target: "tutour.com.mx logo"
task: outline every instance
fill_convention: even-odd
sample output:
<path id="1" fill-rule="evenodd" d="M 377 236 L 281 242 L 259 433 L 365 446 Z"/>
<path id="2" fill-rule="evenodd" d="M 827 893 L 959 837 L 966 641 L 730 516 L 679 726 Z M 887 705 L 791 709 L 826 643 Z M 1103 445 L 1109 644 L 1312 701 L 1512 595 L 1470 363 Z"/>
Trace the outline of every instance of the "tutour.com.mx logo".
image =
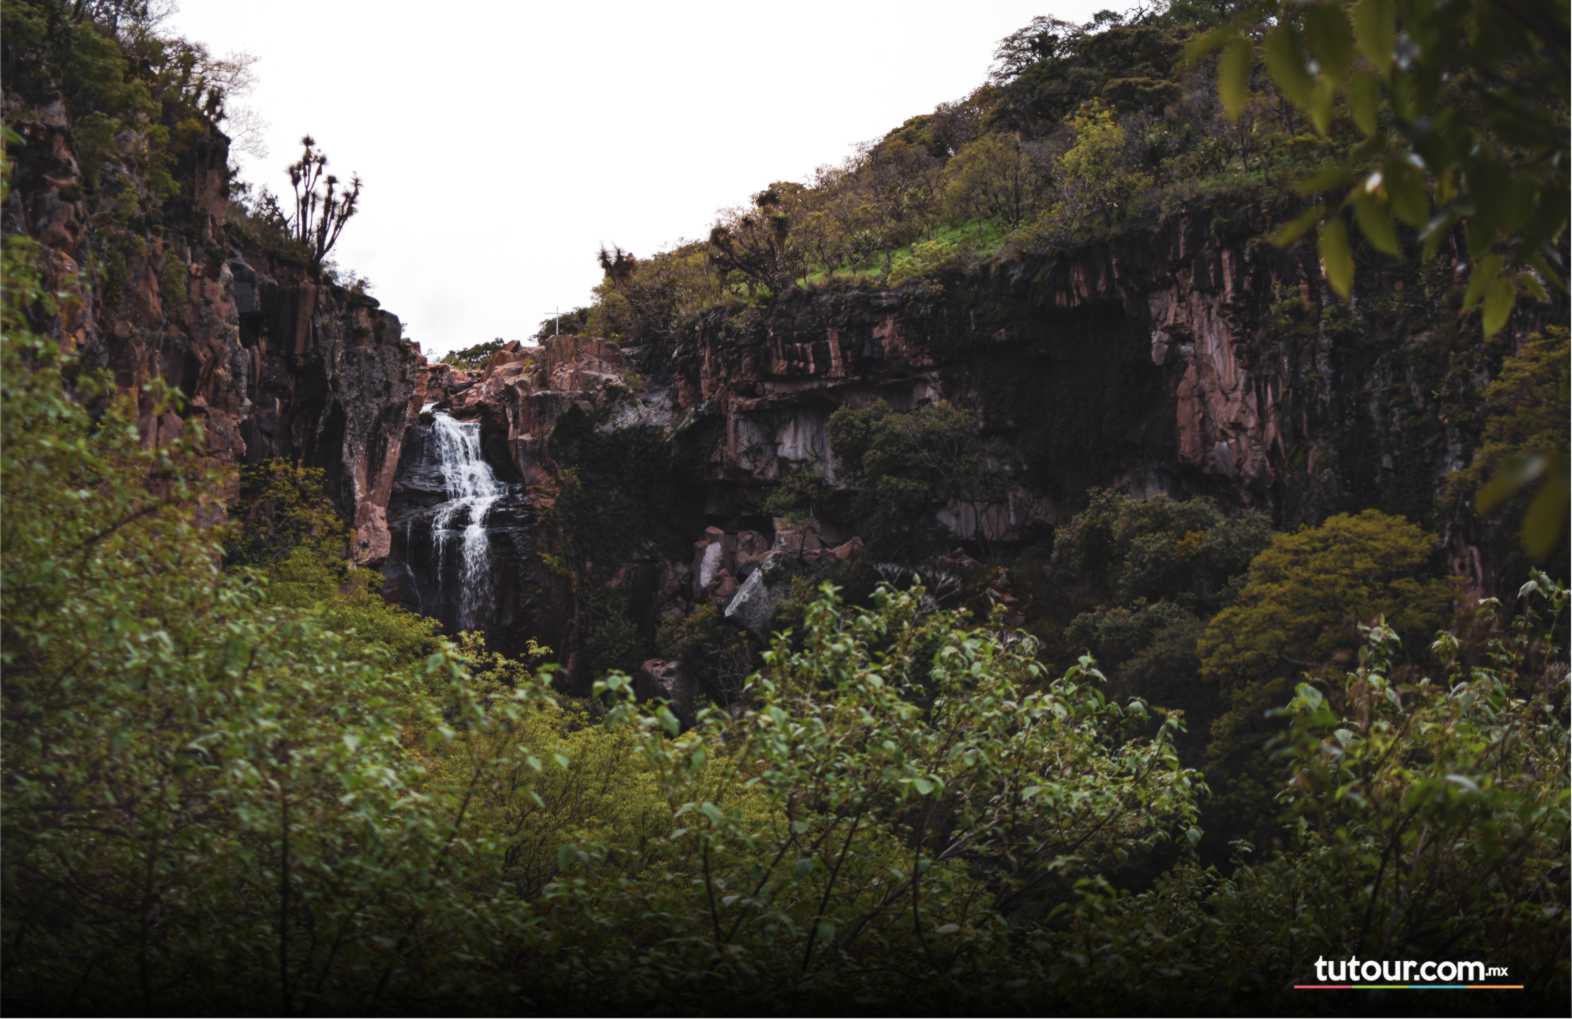
<path id="1" fill-rule="evenodd" d="M 1352 957 L 1330 960 L 1320 957 L 1315 964 L 1317 983 L 1295 984 L 1295 990 L 1374 990 L 1419 989 L 1521 990 L 1525 985 L 1509 982 L 1508 967 L 1492 966 L 1477 960 L 1446 961 L 1388 960 L 1364 960 Z"/>

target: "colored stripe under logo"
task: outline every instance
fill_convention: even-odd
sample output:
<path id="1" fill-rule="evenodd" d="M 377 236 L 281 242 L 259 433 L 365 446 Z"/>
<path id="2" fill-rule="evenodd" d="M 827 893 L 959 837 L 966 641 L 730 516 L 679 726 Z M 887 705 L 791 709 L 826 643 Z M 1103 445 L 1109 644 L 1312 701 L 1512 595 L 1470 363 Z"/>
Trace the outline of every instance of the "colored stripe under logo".
<path id="1" fill-rule="evenodd" d="M 1437 983 L 1413 983 L 1409 984 L 1315 984 L 1293 985 L 1294 990 L 1368 990 L 1439 989 L 1488 990 L 1522 990 L 1526 986 L 1521 984 L 1459 984 Z"/>

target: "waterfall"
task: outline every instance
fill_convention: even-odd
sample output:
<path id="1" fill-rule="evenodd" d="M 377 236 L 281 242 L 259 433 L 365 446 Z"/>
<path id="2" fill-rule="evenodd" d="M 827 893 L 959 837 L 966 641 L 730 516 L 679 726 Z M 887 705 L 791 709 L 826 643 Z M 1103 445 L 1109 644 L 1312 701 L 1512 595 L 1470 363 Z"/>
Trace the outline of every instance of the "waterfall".
<path id="1" fill-rule="evenodd" d="M 484 611 L 489 607 L 491 595 L 491 572 L 485 519 L 493 504 L 505 494 L 505 486 L 499 482 L 481 454 L 479 423 L 459 421 L 439 410 L 433 414 L 433 432 L 448 500 L 436 507 L 432 520 L 433 556 L 441 576 L 453 535 L 459 535 L 459 584 L 457 629 L 468 629 L 484 622 Z"/>

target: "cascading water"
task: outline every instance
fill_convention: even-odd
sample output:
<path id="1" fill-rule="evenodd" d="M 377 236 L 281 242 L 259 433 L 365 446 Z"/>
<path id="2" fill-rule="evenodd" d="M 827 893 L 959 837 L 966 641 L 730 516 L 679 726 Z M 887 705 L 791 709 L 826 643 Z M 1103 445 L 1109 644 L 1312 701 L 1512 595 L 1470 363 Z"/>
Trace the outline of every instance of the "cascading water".
<path id="1" fill-rule="evenodd" d="M 462 422 L 439 410 L 433 413 L 432 429 L 448 500 L 436 507 L 432 520 L 433 555 L 440 574 L 444 569 L 454 535 L 460 536 L 459 547 L 457 628 L 466 629 L 483 623 L 491 598 L 491 568 L 485 519 L 493 504 L 506 494 L 506 488 L 497 478 L 482 456 L 478 421 Z"/>

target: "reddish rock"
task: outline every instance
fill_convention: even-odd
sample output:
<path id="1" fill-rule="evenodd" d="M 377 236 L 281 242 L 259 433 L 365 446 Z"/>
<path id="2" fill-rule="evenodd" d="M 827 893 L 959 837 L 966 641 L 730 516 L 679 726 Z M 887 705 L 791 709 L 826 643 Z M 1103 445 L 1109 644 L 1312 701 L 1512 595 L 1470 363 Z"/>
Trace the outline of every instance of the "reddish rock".
<path id="1" fill-rule="evenodd" d="M 707 599 L 718 606 L 723 607 L 729 603 L 740 587 L 737 577 L 732 572 L 726 572 L 718 576 L 705 592 Z"/>
<path id="2" fill-rule="evenodd" d="M 847 561 L 859 555 L 864 547 L 861 537 L 854 537 L 849 540 L 828 550 L 828 555 L 838 561 Z"/>
<path id="3" fill-rule="evenodd" d="M 264 251 L 228 246 L 245 243 L 225 232 L 228 140 L 212 129 L 190 141 L 182 168 L 189 215 L 179 225 L 149 234 L 124 257 L 123 287 L 90 289 L 86 301 L 67 304 L 55 328 L 61 344 L 109 368 L 122 388 L 140 393 L 145 383 L 159 377 L 186 393 L 188 415 L 202 419 L 209 453 L 218 464 L 232 466 L 277 456 L 324 465 L 331 495 L 355 524 L 355 558 L 372 562 L 388 552 L 385 510 L 405 428 L 419 407 L 422 362 L 417 348 L 403 339 L 399 320 L 366 299 L 319 280 L 307 266 Z M 77 161 L 69 146 L 71 121 L 61 100 L 30 110 L 8 101 L 7 114 L 29 142 L 18 149 L 17 202 L 7 204 L 7 229 L 22 229 L 43 243 L 45 277 L 58 286 L 86 263 L 86 204 Z M 139 417 L 146 442 L 165 442 L 182 429 L 179 421 L 144 408 Z M 119 152 L 135 152 L 146 146 L 144 137 L 129 129 L 115 140 Z"/>
<path id="4" fill-rule="evenodd" d="M 833 410 L 882 400 L 903 411 L 945 399 L 978 409 L 990 436 L 1029 445 L 1033 462 L 1004 499 L 984 505 L 951 504 L 938 517 L 960 541 L 1009 542 L 1052 524 L 1094 484 L 1150 495 L 1181 488 L 1229 495 L 1240 504 L 1271 502 L 1302 518 L 1348 501 L 1350 485 L 1379 486 L 1402 473 L 1406 493 L 1416 471 L 1437 475 L 1473 440 L 1448 424 L 1417 465 L 1382 461 L 1436 405 L 1411 353 L 1371 338 L 1351 360 L 1328 329 L 1284 342 L 1270 334 L 1272 303 L 1292 294 L 1309 310 L 1326 299 L 1313 254 L 1253 246 L 1253 226 L 1196 208 L 1106 242 L 897 289 L 838 287 L 782 294 L 765 310 L 711 313 L 687 325 L 648 361 L 608 340 L 570 334 L 534 346 L 510 341 L 473 372 L 425 362 L 396 317 L 284 256 L 254 248 L 224 225 L 227 141 L 216 129 L 193 141 L 182 163 L 182 222 L 144 237 L 144 249 L 128 258 L 115 304 L 98 292 L 64 309 L 54 331 L 62 344 L 109 368 L 127 390 L 159 377 L 184 391 L 216 461 L 231 467 L 280 456 L 325 466 L 331 494 L 354 522 L 356 559 L 371 563 L 389 554 L 387 507 L 406 432 L 427 401 L 479 420 L 541 503 L 549 502 L 557 476 L 549 439 L 558 421 L 576 407 L 593 412 L 599 429 L 656 428 L 681 452 L 681 488 L 707 498 L 661 509 L 677 547 L 707 520 L 747 521 L 771 482 L 808 469 L 833 486 L 843 480 L 827 435 Z M 88 263 L 86 203 L 66 105 L 57 99 L 32 108 L 8 104 L 6 121 L 24 135 L 5 223 L 42 241 L 45 280 L 60 285 Z M 738 597 L 737 573 L 753 575 L 770 556 L 843 561 L 859 554 L 860 540 L 808 523 L 775 520 L 772 545 L 755 531 L 706 530 L 688 562 L 668 562 L 638 584 L 664 608 L 688 598 Z M 168 441 L 183 425 L 144 406 L 139 417 L 148 442 Z M 1476 579 L 1488 570 L 1477 549 L 1452 544 L 1458 561 Z M 115 147 L 134 152 L 143 139 L 125 131 Z M 629 385 L 633 367 L 652 376 L 646 385 Z"/>
<path id="5" fill-rule="evenodd" d="M 660 578 L 657 597 L 660 604 L 670 606 L 683 599 L 689 583 L 690 571 L 686 565 L 669 561 L 663 563 Z"/>

